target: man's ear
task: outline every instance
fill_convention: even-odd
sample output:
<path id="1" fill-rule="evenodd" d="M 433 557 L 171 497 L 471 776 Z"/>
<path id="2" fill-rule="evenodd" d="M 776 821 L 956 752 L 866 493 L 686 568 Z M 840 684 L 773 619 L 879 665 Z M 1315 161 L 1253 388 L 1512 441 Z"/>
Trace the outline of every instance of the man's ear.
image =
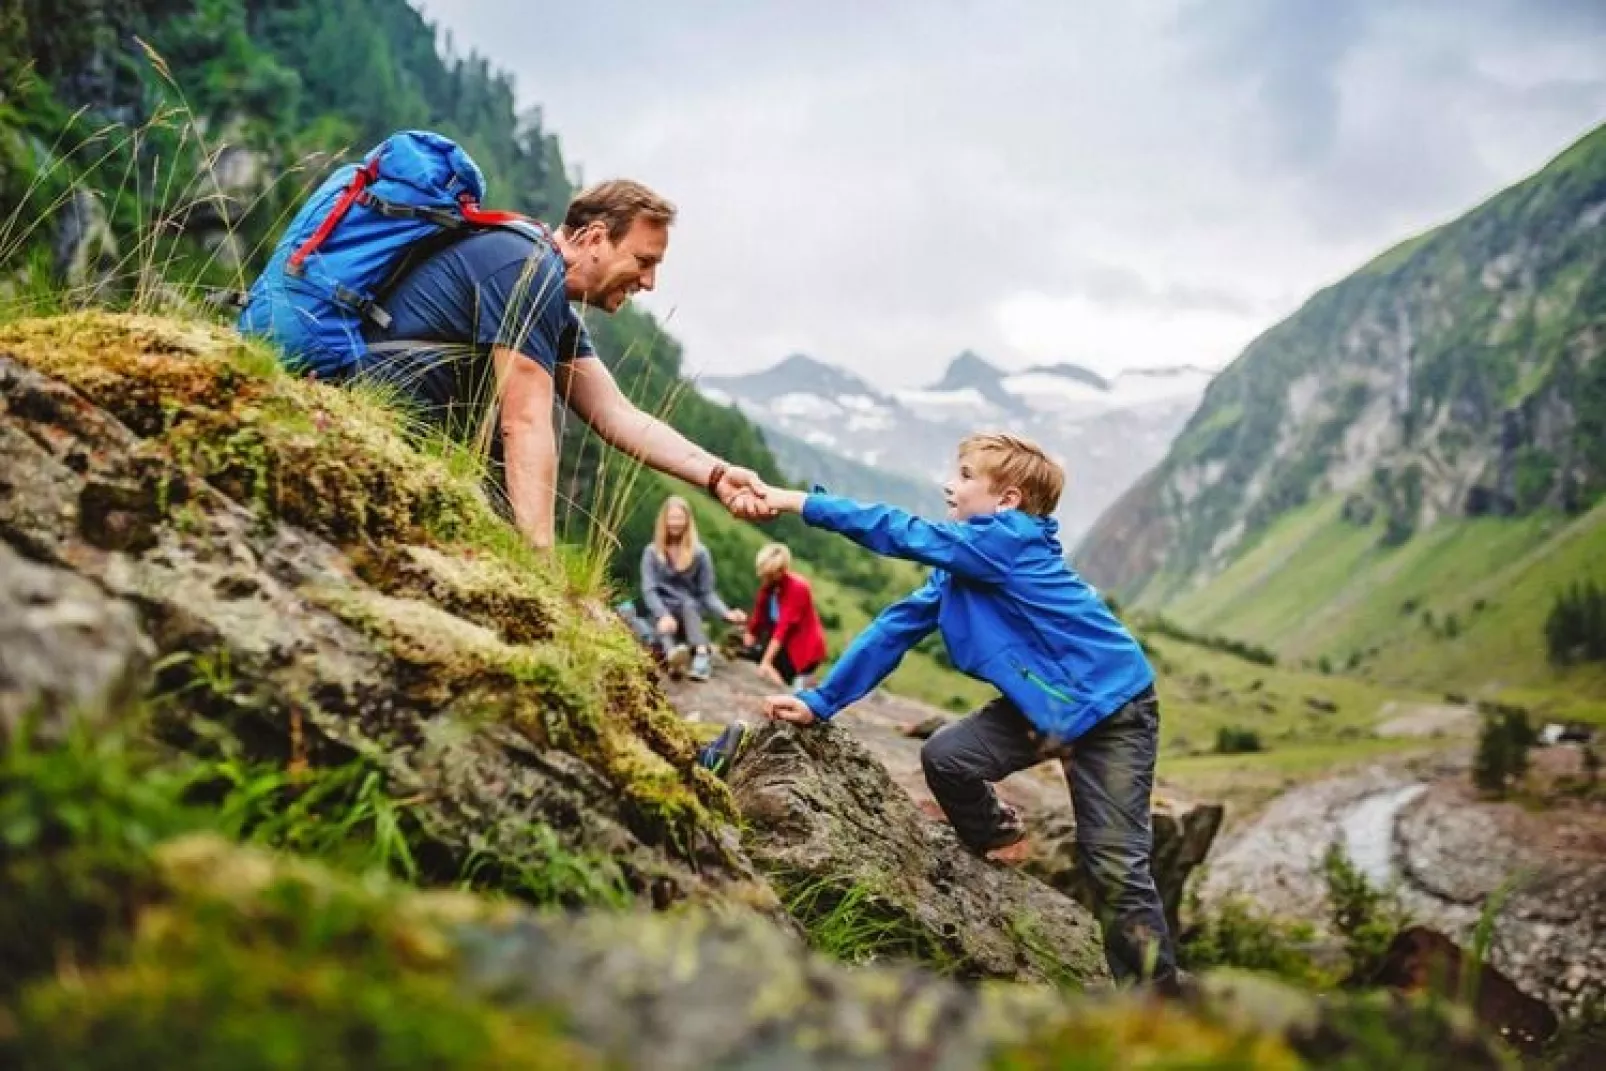
<path id="1" fill-rule="evenodd" d="M 999 504 L 999 509 L 1019 509 L 1023 500 L 1023 496 L 1019 488 L 1011 486 L 1006 489 L 1001 496 Z"/>

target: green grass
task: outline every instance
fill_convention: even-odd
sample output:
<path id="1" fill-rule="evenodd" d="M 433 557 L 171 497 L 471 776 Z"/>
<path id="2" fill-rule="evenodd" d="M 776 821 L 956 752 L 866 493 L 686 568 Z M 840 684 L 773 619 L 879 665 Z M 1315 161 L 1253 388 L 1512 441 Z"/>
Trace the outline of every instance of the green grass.
<path id="1" fill-rule="evenodd" d="M 803 924 L 812 948 L 839 961 L 857 966 L 888 960 L 913 960 L 940 971 L 953 967 L 953 957 L 913 922 L 906 910 L 888 902 L 876 889 L 860 881 L 849 882 L 830 879 L 815 879 L 798 882 L 786 892 L 786 912 Z M 785 886 L 785 875 L 774 876 Z"/>
<path id="2" fill-rule="evenodd" d="M 1379 545 L 1380 526 L 1358 527 L 1339 520 L 1340 501 L 1331 497 L 1284 517 L 1246 554 L 1210 582 L 1165 604 L 1163 611 L 1188 627 L 1221 633 L 1272 648 L 1284 661 L 1313 666 L 1325 657 L 1334 668 L 1348 668 L 1378 686 L 1424 692 L 1455 692 L 1531 705 L 1544 715 L 1606 723 L 1606 666 L 1585 666 L 1562 670 L 1548 663 L 1542 627 L 1557 592 L 1571 581 L 1590 577 L 1606 582 L 1606 504 L 1574 519 L 1548 513 L 1515 519 L 1489 518 L 1447 520 L 1393 549 Z"/>

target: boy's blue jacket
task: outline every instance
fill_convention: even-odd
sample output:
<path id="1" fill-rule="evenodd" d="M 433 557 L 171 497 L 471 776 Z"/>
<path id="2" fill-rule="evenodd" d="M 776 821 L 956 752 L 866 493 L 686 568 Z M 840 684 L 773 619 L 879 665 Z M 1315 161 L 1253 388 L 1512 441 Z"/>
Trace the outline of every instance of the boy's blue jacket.
<path id="1" fill-rule="evenodd" d="M 932 523 L 892 507 L 862 504 L 819 493 L 808 495 L 801 515 L 809 525 L 835 531 L 880 554 L 910 559 L 935 568 L 925 585 L 882 612 L 850 646 L 821 685 L 798 694 L 818 718 L 827 719 L 868 692 L 894 669 L 906 651 L 934 629 L 939 629 L 955 667 L 998 688 L 1040 731 L 1066 741 L 1080 736 L 1153 683 L 1153 672 L 1138 644 L 1097 595 L 1064 561 L 1055 520 L 1012 510 L 959 522 Z"/>

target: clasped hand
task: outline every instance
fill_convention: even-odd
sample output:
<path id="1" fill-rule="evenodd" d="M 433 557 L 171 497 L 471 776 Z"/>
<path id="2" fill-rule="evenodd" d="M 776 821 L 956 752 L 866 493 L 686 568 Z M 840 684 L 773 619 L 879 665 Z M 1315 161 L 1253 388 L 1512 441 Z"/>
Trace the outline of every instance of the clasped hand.
<path id="1" fill-rule="evenodd" d="M 732 515 L 744 520 L 755 521 L 771 521 L 782 512 L 799 512 L 805 497 L 803 492 L 768 486 L 753 470 L 741 467 L 730 467 L 722 476 L 717 488 L 717 497 Z"/>
<path id="2" fill-rule="evenodd" d="M 764 496 L 771 490 L 753 470 L 744 467 L 732 466 L 723 473 L 716 489 L 716 496 L 732 515 L 740 519 L 751 521 L 769 521 L 777 515 L 777 511 L 769 507 Z"/>

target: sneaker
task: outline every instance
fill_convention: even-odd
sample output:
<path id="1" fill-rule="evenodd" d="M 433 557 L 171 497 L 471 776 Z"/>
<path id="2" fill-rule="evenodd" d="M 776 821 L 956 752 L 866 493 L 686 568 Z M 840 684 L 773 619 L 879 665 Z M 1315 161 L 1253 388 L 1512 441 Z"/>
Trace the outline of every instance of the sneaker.
<path id="1" fill-rule="evenodd" d="M 698 763 L 718 776 L 724 777 L 738 757 L 750 731 L 749 726 L 743 721 L 737 718 L 716 739 L 704 747 L 698 754 Z"/>
<path id="2" fill-rule="evenodd" d="M 707 681 L 711 675 L 711 657 L 709 651 L 705 648 L 699 648 L 696 652 L 691 664 L 688 676 L 692 681 Z"/>
<path id="3" fill-rule="evenodd" d="M 684 675 L 691 660 L 691 651 L 685 644 L 676 644 L 669 651 L 666 657 L 666 663 L 669 674 L 672 679 L 678 679 Z"/>

